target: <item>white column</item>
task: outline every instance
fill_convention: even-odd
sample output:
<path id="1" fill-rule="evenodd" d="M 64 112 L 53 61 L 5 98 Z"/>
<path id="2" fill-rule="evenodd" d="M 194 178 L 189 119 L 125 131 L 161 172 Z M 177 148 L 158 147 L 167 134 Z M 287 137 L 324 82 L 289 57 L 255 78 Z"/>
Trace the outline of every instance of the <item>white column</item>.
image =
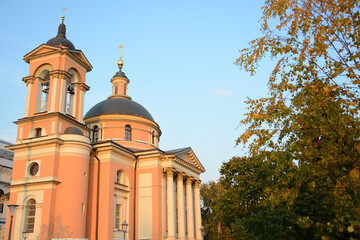
<path id="1" fill-rule="evenodd" d="M 66 104 L 67 86 L 67 78 L 66 76 L 62 76 L 62 78 L 59 78 L 60 93 L 59 100 L 60 98 L 58 109 L 59 112 L 66 113 Z"/>
<path id="2" fill-rule="evenodd" d="M 26 82 L 27 88 L 26 101 L 25 106 L 25 110 L 24 117 L 29 117 L 31 102 L 31 97 L 32 91 L 34 80 L 29 80 Z M 32 97 L 34 98 L 37 96 Z"/>
<path id="3" fill-rule="evenodd" d="M 167 239 L 170 240 L 174 240 L 175 238 L 175 215 L 174 196 L 174 187 L 173 174 L 173 170 L 172 168 L 168 168 L 167 171 L 167 198 L 168 210 L 167 214 L 168 226 L 168 234 Z"/>
<path id="4" fill-rule="evenodd" d="M 58 89 L 58 75 L 56 74 L 57 75 L 52 75 L 54 76 L 52 80 L 51 88 L 52 88 L 51 93 L 52 95 L 51 94 L 51 99 L 50 112 L 55 112 L 56 110 L 58 91 L 57 93 Z"/>
<path id="5" fill-rule="evenodd" d="M 74 112 L 73 116 L 77 116 L 77 114 L 79 114 L 77 119 L 79 119 L 78 121 L 82 123 L 83 121 L 83 117 L 84 101 L 84 95 L 86 90 L 83 86 L 79 87 L 79 91 L 78 91 L 80 95 L 79 98 L 79 106 L 78 106 L 79 108 L 77 109 L 77 103 L 75 99 L 75 103 L 76 105 L 75 107 L 77 110 L 77 112 Z"/>
<path id="6" fill-rule="evenodd" d="M 193 200 L 192 181 L 193 181 L 192 177 L 187 177 L 186 184 L 186 194 L 187 212 L 187 239 L 190 240 L 194 240 L 194 217 Z"/>
<path id="7" fill-rule="evenodd" d="M 167 203 L 166 186 L 166 171 L 163 171 L 162 176 L 162 201 L 163 199 L 162 206 L 162 210 L 163 222 L 162 220 L 163 228 L 163 235 L 165 238 L 167 231 Z"/>
<path id="8" fill-rule="evenodd" d="M 179 172 L 177 176 L 177 197 L 178 221 L 178 239 L 181 240 L 185 240 L 185 218 L 184 199 L 184 188 L 183 179 L 184 173 Z"/>
<path id="9" fill-rule="evenodd" d="M 200 199 L 200 185 L 201 181 L 200 180 L 196 180 L 194 186 L 194 201 L 195 219 L 195 226 L 196 240 L 202 240 L 203 238 L 201 228 L 202 224 L 201 223 L 201 218 Z"/>

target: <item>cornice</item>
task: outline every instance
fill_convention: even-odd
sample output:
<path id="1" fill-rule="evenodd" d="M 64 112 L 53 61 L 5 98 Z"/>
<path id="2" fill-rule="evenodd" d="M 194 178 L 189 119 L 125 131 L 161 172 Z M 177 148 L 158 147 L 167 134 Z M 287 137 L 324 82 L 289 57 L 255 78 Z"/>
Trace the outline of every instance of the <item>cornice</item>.
<path id="1" fill-rule="evenodd" d="M 35 138 L 34 139 L 33 137 L 34 141 L 27 140 L 29 141 L 23 140 L 27 142 L 23 143 L 17 144 L 10 146 L 7 147 L 7 148 L 13 151 L 24 148 L 25 147 L 29 147 L 42 146 L 52 144 L 57 144 L 62 145 L 64 142 L 65 141 L 57 137 L 41 139 L 43 137 L 39 137 Z M 43 136 L 46 137 L 48 136 Z"/>

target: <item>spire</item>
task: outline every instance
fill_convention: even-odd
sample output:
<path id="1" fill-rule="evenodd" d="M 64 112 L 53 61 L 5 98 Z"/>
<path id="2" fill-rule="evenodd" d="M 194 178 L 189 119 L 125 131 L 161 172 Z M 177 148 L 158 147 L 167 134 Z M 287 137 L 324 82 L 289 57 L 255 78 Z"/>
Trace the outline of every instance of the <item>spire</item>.
<path id="1" fill-rule="evenodd" d="M 123 60 L 122 59 L 122 48 L 124 47 L 121 43 L 119 47 L 120 49 L 120 58 L 118 62 L 117 63 L 120 70 L 121 70 L 124 64 Z"/>
<path id="2" fill-rule="evenodd" d="M 122 48 L 124 47 L 121 43 L 119 47 L 120 49 L 120 58 L 117 63 L 119 68 L 119 71 L 112 77 L 111 82 L 113 86 L 112 87 L 112 95 L 108 97 L 109 99 L 112 98 L 126 98 L 131 99 L 131 97 L 127 95 L 127 86 L 130 81 L 122 71 L 122 66 L 123 68 L 124 63 L 122 59 Z"/>
<path id="3" fill-rule="evenodd" d="M 64 23 L 65 15 L 64 17 L 65 10 L 66 8 L 61 9 L 63 10 L 62 21 L 62 23 Z"/>
<path id="4" fill-rule="evenodd" d="M 65 47 L 69 49 L 70 50 L 75 50 L 75 48 L 73 44 L 66 38 L 66 27 L 64 23 L 65 15 L 65 8 L 63 8 L 62 22 L 59 25 L 58 29 L 58 33 L 56 37 L 51 39 L 47 41 L 46 45 L 61 47 Z"/>
<path id="5" fill-rule="evenodd" d="M 66 38 L 66 27 L 64 23 L 65 15 L 64 17 L 65 9 L 67 8 L 63 8 L 62 22 L 59 26 L 58 30 L 58 34 L 57 37 L 61 37 Z"/>

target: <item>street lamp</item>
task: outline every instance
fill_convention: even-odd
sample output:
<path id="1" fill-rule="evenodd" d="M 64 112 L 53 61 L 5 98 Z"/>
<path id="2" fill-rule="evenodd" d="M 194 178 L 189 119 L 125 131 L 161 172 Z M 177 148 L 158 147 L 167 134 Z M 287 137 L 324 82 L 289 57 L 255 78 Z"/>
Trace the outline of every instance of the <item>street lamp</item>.
<path id="1" fill-rule="evenodd" d="M 11 204 L 13 205 L 8 205 L 10 212 L 11 219 L 10 222 L 9 235 L 8 240 L 11 240 L 12 226 L 13 217 L 16 207 L 18 207 L 18 205 L 17 205 Z"/>
<path id="2" fill-rule="evenodd" d="M 124 235 L 124 240 L 125 240 L 125 237 L 128 227 L 129 224 L 126 223 L 126 219 L 121 225 L 122 226 L 122 230 L 120 231 L 123 231 Z"/>
<path id="3" fill-rule="evenodd" d="M 29 235 L 30 231 L 26 229 L 26 230 L 22 232 L 22 233 L 24 240 L 26 240 Z"/>

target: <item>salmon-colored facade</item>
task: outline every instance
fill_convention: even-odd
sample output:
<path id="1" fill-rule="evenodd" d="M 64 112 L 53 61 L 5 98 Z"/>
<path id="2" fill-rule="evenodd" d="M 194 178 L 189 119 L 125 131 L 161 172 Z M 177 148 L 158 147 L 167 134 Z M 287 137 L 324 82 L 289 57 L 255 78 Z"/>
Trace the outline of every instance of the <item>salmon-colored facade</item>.
<path id="1" fill-rule="evenodd" d="M 28 240 L 43 239 L 87 239 L 92 240 L 123 239 L 122 224 L 126 221 L 128 228 L 125 239 L 179 239 L 202 240 L 200 208 L 199 177 L 205 170 L 190 147 L 167 151 L 159 150 L 160 128 L 149 112 L 127 94 L 128 85 L 130 81 L 122 71 L 123 63 L 121 59 L 118 63 L 119 70 L 110 81 L 109 90 L 112 94 L 105 100 L 97 104 L 84 115 L 83 110 L 85 92 L 91 88 L 86 85 L 86 74 L 93 68 L 82 51 L 75 48 L 65 35 L 65 26 L 62 22 L 59 27 L 58 35 L 25 55 L 24 59 L 29 65 L 29 76 L 22 78 L 27 88 L 26 102 L 24 116 L 17 121 L 18 131 L 16 144 L 8 148 L 14 151 L 14 160 L 9 203 L 18 205 L 13 218 L 12 239 L 22 239 L 22 234 L 25 230 L 29 232 Z M 10 215 L 8 214 L 5 238 L 9 236 Z"/>

